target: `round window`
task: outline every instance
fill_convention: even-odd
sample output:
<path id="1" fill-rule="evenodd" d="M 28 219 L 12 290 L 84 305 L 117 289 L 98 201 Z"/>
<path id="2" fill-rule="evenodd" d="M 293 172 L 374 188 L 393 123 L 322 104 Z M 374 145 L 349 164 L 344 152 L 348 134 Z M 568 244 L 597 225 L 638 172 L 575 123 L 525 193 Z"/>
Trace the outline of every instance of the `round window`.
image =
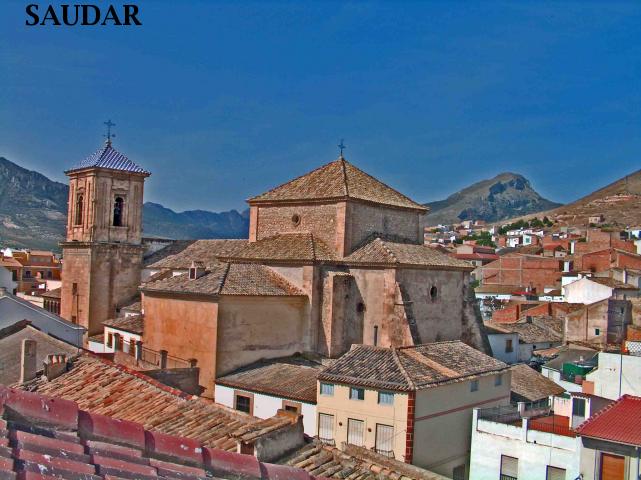
<path id="1" fill-rule="evenodd" d="M 301 220 L 301 218 L 299 214 L 293 214 L 291 218 L 292 223 L 294 226 L 298 226 L 300 224 Z"/>

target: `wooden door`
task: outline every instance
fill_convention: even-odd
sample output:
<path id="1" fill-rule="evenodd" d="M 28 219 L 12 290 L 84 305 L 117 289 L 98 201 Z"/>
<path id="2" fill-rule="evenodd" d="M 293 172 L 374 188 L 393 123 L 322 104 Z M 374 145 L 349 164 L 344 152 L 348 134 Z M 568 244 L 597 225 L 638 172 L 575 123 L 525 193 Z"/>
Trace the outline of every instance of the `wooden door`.
<path id="1" fill-rule="evenodd" d="M 601 471 L 600 480 L 624 480 L 625 468 L 624 457 L 605 453 L 601 453 Z"/>

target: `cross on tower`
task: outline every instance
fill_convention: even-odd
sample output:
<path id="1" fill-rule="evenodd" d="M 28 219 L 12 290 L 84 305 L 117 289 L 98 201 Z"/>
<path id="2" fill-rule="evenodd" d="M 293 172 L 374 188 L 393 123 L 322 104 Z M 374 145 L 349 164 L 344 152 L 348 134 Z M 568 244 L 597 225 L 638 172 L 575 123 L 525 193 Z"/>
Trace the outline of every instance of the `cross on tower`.
<path id="1" fill-rule="evenodd" d="M 344 139 L 341 139 L 340 143 L 336 146 L 338 146 L 340 150 L 340 158 L 343 158 L 343 150 L 347 147 L 344 144 Z"/>
<path id="2" fill-rule="evenodd" d="M 110 120 L 103 122 L 107 127 L 107 134 L 103 136 L 108 140 L 106 140 L 106 144 L 110 146 L 111 144 L 111 139 L 116 137 L 115 136 L 117 135 L 111 133 L 111 127 L 115 126 L 117 125 Z"/>

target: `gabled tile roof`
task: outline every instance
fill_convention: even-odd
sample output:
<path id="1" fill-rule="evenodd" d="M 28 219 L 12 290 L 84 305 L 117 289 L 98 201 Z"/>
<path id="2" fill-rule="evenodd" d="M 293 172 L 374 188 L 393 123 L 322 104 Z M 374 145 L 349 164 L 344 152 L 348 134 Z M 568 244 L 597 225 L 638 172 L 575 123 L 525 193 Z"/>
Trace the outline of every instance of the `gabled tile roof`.
<path id="1" fill-rule="evenodd" d="M 104 146 L 91 155 L 87 157 L 75 166 L 65 172 L 67 173 L 88 168 L 101 168 L 141 174 L 150 175 L 149 172 L 136 164 L 123 154 L 117 151 L 108 142 Z"/>
<path id="2" fill-rule="evenodd" d="M 411 347 L 390 348 L 356 345 L 347 353 L 320 372 L 317 379 L 343 384 L 403 391 L 410 391 L 437 386 L 442 384 L 468 380 L 482 375 L 500 372 L 509 368 L 505 363 L 488 356 L 460 341 L 437 342 Z"/>
<path id="3" fill-rule="evenodd" d="M 61 287 L 60 287 L 42 293 L 41 296 L 44 297 L 56 299 L 60 299 L 61 297 Z"/>
<path id="4" fill-rule="evenodd" d="M 545 342 L 561 342 L 563 338 L 563 319 L 558 317 L 550 316 L 535 316 L 531 318 L 531 322 L 526 320 L 521 320 L 511 323 L 506 323 L 486 322 L 485 326 L 497 331 L 502 331 L 506 333 L 518 333 L 520 342 L 530 344 Z"/>
<path id="5" fill-rule="evenodd" d="M 209 296 L 228 295 L 267 296 L 304 296 L 304 292 L 289 282 L 282 276 L 265 266 L 251 263 L 244 264 L 236 263 L 220 263 L 200 277 L 195 279 L 190 279 L 188 274 L 177 275 L 144 284 L 140 290 L 144 292 L 163 292 L 193 294 Z"/>
<path id="6" fill-rule="evenodd" d="M 335 260 L 336 256 L 332 250 L 321 240 L 311 233 L 284 233 L 256 241 L 247 243 L 241 248 L 232 253 L 220 255 L 220 259 L 238 261 L 328 261 Z"/>
<path id="7" fill-rule="evenodd" d="M 360 480 L 448 480 L 448 478 L 435 473 L 398 460 L 389 458 L 367 449 L 346 444 L 344 452 L 338 448 L 324 445 L 317 441 L 314 441 L 295 452 L 287 462 L 288 465 L 304 469 L 313 475 L 321 475 L 325 478 Z"/>
<path id="8" fill-rule="evenodd" d="M 142 315 L 127 315 L 129 316 L 120 317 L 103 321 L 102 324 L 106 326 L 136 334 L 142 335 L 144 330 L 144 320 Z"/>
<path id="9" fill-rule="evenodd" d="M 523 401 L 534 402 L 555 395 L 559 395 L 565 392 L 565 389 L 525 364 L 518 364 L 511 367 L 511 392 L 519 397 L 519 401 Z"/>
<path id="10" fill-rule="evenodd" d="M 575 430 L 581 436 L 595 438 L 608 441 L 641 447 L 641 397 L 629 395 L 624 395 L 589 418 Z"/>
<path id="11" fill-rule="evenodd" d="M 205 240 L 180 240 L 176 241 L 147 257 L 144 261 L 145 268 L 180 269 L 188 269 L 193 261 L 200 261 L 204 263 L 206 268 L 210 268 L 218 263 L 218 257 L 223 256 L 230 256 L 240 249 L 247 245 L 247 240 L 209 239 Z"/>
<path id="12" fill-rule="evenodd" d="M 260 361 L 239 369 L 222 377 L 216 378 L 216 384 L 296 400 L 316 404 L 317 376 L 322 367 L 321 363 L 308 360 L 302 357 L 286 357 L 277 359 Z"/>
<path id="13" fill-rule="evenodd" d="M 354 166 L 342 158 L 336 160 L 260 195 L 253 197 L 247 201 L 251 204 L 266 202 L 286 202 L 324 200 L 340 200 L 349 198 L 399 208 L 403 208 L 426 212 L 429 208 L 417 203 Z"/>
<path id="14" fill-rule="evenodd" d="M 346 263 L 382 265 L 409 265 L 413 266 L 463 270 L 471 271 L 475 268 L 471 263 L 454 258 L 428 246 L 421 244 L 414 244 L 397 240 L 386 239 L 376 236 L 372 236 L 361 246 L 342 260 Z"/>
<path id="15" fill-rule="evenodd" d="M 84 354 L 75 360 L 69 371 L 50 381 L 41 377 L 19 387 L 47 396 L 58 397 L 75 402 L 84 410 L 114 418 L 140 423 L 146 429 L 196 440 L 206 446 L 231 451 L 236 449 L 236 439 L 239 435 L 246 436 L 254 432 L 266 433 L 291 424 L 291 419 L 276 417 L 262 420 L 166 386 L 142 374 L 90 354 Z"/>
<path id="16" fill-rule="evenodd" d="M 114 479 L 149 480 L 157 478 L 199 480 L 209 478 L 258 480 L 262 478 L 312 480 L 317 478 L 298 468 L 261 462 L 256 457 L 209 447 L 196 439 L 179 435 L 165 434 L 136 422 L 124 421 L 85 410 L 75 402 L 4 387 L 0 384 L 0 479 L 62 479 L 91 480 Z"/>

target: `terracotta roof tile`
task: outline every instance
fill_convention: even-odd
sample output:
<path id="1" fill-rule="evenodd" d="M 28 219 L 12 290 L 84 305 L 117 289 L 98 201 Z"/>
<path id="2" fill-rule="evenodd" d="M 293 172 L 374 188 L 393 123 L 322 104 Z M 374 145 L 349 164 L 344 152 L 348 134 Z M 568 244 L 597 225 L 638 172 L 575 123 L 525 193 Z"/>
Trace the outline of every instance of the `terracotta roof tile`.
<path id="1" fill-rule="evenodd" d="M 336 256 L 332 250 L 322 241 L 310 233 L 285 233 L 271 237 L 248 243 L 233 253 L 228 255 L 221 255 L 221 259 L 240 261 L 325 261 L 335 260 Z"/>
<path id="2" fill-rule="evenodd" d="M 57 288 L 42 293 L 41 296 L 44 297 L 58 299 L 62 298 L 61 297 L 61 288 Z"/>
<path id="3" fill-rule="evenodd" d="M 512 393 L 525 400 L 524 401 L 534 402 L 555 395 L 559 395 L 565 392 L 565 389 L 527 365 L 523 364 L 520 364 L 511 366 L 511 389 Z"/>
<path id="4" fill-rule="evenodd" d="M 374 236 L 367 241 L 344 259 L 345 263 L 387 265 L 406 265 L 465 270 L 471 271 L 475 268 L 471 263 L 451 257 L 425 245 L 409 243 L 397 240 L 389 240 Z"/>
<path id="5" fill-rule="evenodd" d="M 558 317 L 550 316 L 532 316 L 530 321 L 526 320 L 522 320 L 512 323 L 504 323 L 486 322 L 486 326 L 498 331 L 518 333 L 520 342 L 530 344 L 545 342 L 561 342 L 563 338 L 563 319 Z"/>
<path id="6" fill-rule="evenodd" d="M 278 359 L 261 361 L 242 368 L 222 377 L 215 379 L 218 384 L 250 391 L 268 394 L 316 404 L 317 376 L 323 364 L 298 357 L 287 357 Z"/>
<path id="7" fill-rule="evenodd" d="M 221 405 L 175 390 L 139 373 L 89 354 L 84 354 L 76 359 L 68 372 L 50 381 L 41 378 L 20 387 L 47 396 L 58 397 L 76 402 L 81 409 L 118 419 L 139 423 L 146 429 L 197 440 L 206 446 L 235 451 L 237 430 L 243 434 L 272 428 L 279 428 L 292 423 L 291 419 L 274 417 L 264 420 L 237 412 Z"/>
<path id="8" fill-rule="evenodd" d="M 641 397 L 629 395 L 623 395 L 623 396 L 598 412 L 583 423 L 576 430 L 579 435 L 589 437 L 625 444 L 641 447 Z"/>
<path id="9" fill-rule="evenodd" d="M 210 271 L 205 272 L 200 278 L 190 279 L 188 274 L 177 275 L 146 284 L 140 289 L 145 292 L 162 292 L 183 293 L 212 296 L 223 295 L 270 296 L 304 296 L 304 292 L 289 282 L 282 276 L 265 266 L 259 264 L 225 263 L 219 263 Z"/>
<path id="10" fill-rule="evenodd" d="M 237 250 L 242 248 L 248 243 L 247 240 L 228 240 L 214 239 L 212 240 L 182 240 L 176 241 L 151 255 L 144 260 L 145 268 L 180 269 L 188 269 L 193 261 L 200 261 L 204 262 L 206 268 L 211 268 L 217 264 L 219 256 L 231 255 Z"/>
<path id="11" fill-rule="evenodd" d="M 208 447 L 198 440 L 186 436 L 164 434 L 135 422 L 124 421 L 85 410 L 76 402 L 8 388 L 0 385 L 0 479 L 29 478 L 57 478 L 95 480 L 111 478 L 148 479 L 161 478 L 198 480 L 208 478 L 230 479 L 247 478 L 264 478 L 263 471 L 271 478 L 295 478 L 313 480 L 317 478 L 295 467 L 278 465 L 261 462 L 255 457 Z M 243 438 L 251 439 L 252 428 L 243 431 Z M 269 430 L 265 420 L 260 420 L 255 423 Z M 212 428 L 212 423 L 203 418 L 199 420 Z"/>
<path id="12" fill-rule="evenodd" d="M 339 159 L 255 197 L 248 200 L 250 204 L 265 202 L 284 202 L 337 199 L 355 199 L 400 208 L 407 208 L 424 212 L 428 211 L 427 207 L 417 203 L 354 166 L 340 157 Z"/>
<path id="13" fill-rule="evenodd" d="M 119 330 L 123 330 L 132 333 L 142 335 L 144 330 L 144 320 L 142 315 L 127 315 L 129 316 L 120 317 L 113 319 L 109 319 L 103 322 L 102 321 L 103 325 L 114 328 Z"/>
<path id="14" fill-rule="evenodd" d="M 494 373 L 509 368 L 506 364 L 486 355 L 458 340 L 456 341 L 436 342 L 412 347 L 390 348 L 357 345 L 318 374 L 319 380 L 328 381 L 345 384 L 402 391 L 410 391 L 465 380 L 486 374 Z"/>

